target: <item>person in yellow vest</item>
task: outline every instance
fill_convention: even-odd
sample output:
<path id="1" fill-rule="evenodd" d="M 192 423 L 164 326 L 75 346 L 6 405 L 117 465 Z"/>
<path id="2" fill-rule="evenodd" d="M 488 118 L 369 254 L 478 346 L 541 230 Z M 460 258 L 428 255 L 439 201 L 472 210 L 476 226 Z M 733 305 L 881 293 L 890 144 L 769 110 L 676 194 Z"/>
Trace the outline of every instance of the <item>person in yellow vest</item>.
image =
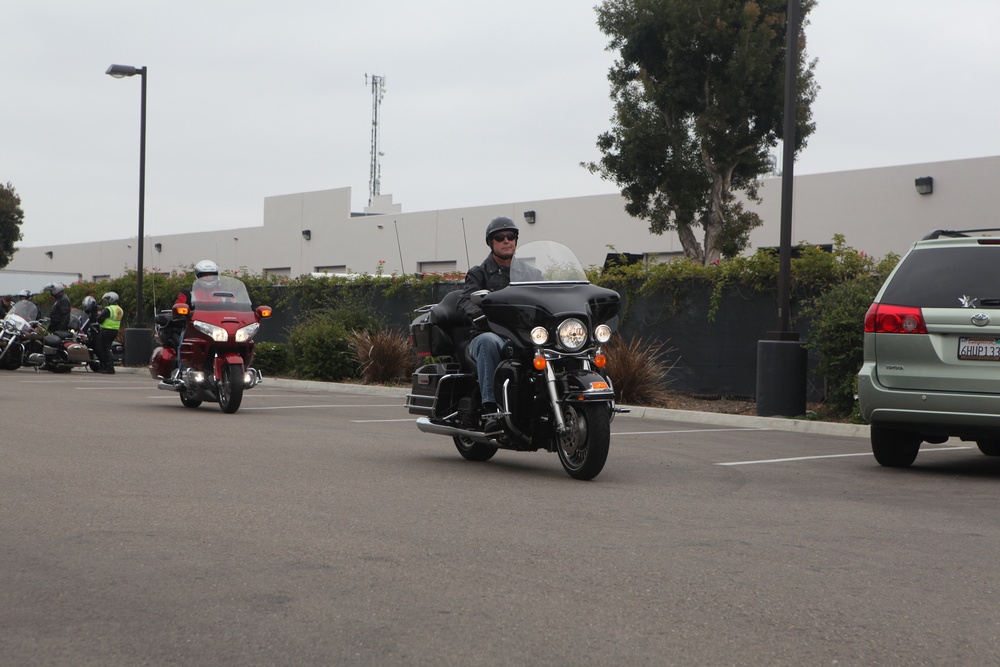
<path id="1" fill-rule="evenodd" d="M 118 335 L 123 315 L 123 310 L 118 304 L 118 294 L 114 292 L 107 292 L 102 297 L 103 307 L 98 314 L 97 321 L 100 327 L 100 339 L 97 352 L 100 363 L 100 373 L 115 374 L 111 349 L 114 341 Z"/>

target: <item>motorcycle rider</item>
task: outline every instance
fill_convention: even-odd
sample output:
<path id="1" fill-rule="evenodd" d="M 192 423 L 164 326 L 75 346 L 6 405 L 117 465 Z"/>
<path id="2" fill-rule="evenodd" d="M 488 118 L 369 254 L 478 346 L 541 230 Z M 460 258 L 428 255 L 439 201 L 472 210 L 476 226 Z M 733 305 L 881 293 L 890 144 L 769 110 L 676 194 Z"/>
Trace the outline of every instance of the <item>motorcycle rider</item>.
<path id="1" fill-rule="evenodd" d="M 102 297 L 103 306 L 99 311 L 96 320 L 100 327 L 97 351 L 101 366 L 99 373 L 115 374 L 113 359 L 111 350 L 113 342 L 118 336 L 123 315 L 123 310 L 117 303 L 119 299 L 117 292 L 107 292 Z"/>
<path id="2" fill-rule="evenodd" d="M 69 297 L 65 293 L 65 286 L 60 283 L 51 283 L 46 285 L 43 291 L 49 292 L 55 300 L 55 302 L 50 310 L 48 330 L 52 333 L 61 332 L 68 332 L 70 328 L 70 323 L 71 305 Z"/>
<path id="3" fill-rule="evenodd" d="M 214 261 L 205 259 L 198 262 L 195 266 L 196 283 L 201 282 L 205 284 L 217 284 L 219 279 L 219 267 Z M 170 331 L 167 336 L 176 341 L 176 346 L 178 370 L 182 370 L 180 359 L 180 351 L 184 336 L 184 329 L 186 325 L 186 320 L 175 320 L 169 325 Z M 191 289 L 181 289 L 174 302 L 191 305 L 193 301 Z M 179 333 L 174 333 L 179 327 Z"/>
<path id="4" fill-rule="evenodd" d="M 499 412 L 493 388 L 493 378 L 505 340 L 490 330 L 486 317 L 480 307 L 470 300 L 471 294 L 479 290 L 497 291 L 508 286 L 510 282 L 510 265 L 516 249 L 519 233 L 517 226 L 509 217 L 501 216 L 493 219 L 487 226 L 485 238 L 491 254 L 479 265 L 471 267 L 466 275 L 465 284 L 458 301 L 458 308 L 471 324 L 473 338 L 469 348 L 476 361 L 484 415 L 494 415 Z M 485 426 L 486 434 L 501 431 L 499 419 L 490 416 Z"/>

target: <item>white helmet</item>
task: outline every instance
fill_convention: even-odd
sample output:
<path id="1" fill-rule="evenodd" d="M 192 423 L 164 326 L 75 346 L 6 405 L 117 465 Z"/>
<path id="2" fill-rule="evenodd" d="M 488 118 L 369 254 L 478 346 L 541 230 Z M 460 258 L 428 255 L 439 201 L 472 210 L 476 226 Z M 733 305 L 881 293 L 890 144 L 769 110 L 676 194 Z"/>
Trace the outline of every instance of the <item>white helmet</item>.
<path id="1" fill-rule="evenodd" d="M 63 293 L 65 286 L 60 283 L 50 283 L 44 287 L 44 291 L 50 292 L 53 296 L 57 296 Z"/>
<path id="2" fill-rule="evenodd" d="M 195 274 L 198 279 L 206 275 L 218 275 L 219 271 L 218 267 L 215 262 L 208 260 L 202 260 L 197 263 L 195 267 Z"/>
<path id="3" fill-rule="evenodd" d="M 18 297 L 25 299 L 29 299 L 33 296 L 29 289 L 25 289 L 18 293 Z"/>
<path id="4" fill-rule="evenodd" d="M 96 306 L 97 303 L 95 297 L 88 295 L 83 300 L 82 304 L 85 311 L 89 311 L 91 309 Z"/>
<path id="5" fill-rule="evenodd" d="M 115 304 L 118 302 L 119 298 L 118 294 L 115 292 L 107 292 L 102 296 L 102 300 L 110 304 Z"/>

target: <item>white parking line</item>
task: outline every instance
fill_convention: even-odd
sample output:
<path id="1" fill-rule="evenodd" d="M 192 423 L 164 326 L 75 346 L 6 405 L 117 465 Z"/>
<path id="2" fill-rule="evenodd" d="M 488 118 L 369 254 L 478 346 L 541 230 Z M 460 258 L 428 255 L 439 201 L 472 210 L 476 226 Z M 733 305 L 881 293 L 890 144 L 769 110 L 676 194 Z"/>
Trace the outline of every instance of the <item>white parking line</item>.
<path id="1" fill-rule="evenodd" d="M 245 407 L 240 409 L 244 411 L 253 410 L 274 410 L 297 409 L 332 408 L 389 407 L 397 408 L 401 406 L 395 404 L 337 404 L 315 405 L 268 406 L 262 407 Z"/>
<path id="2" fill-rule="evenodd" d="M 643 435 L 666 434 L 691 433 L 726 432 L 733 431 L 761 431 L 772 430 L 767 428 L 712 428 L 708 429 L 680 429 L 674 430 L 652 431 L 624 432 L 613 432 L 612 436 L 631 435 Z"/>
<path id="3" fill-rule="evenodd" d="M 795 457 L 776 459 L 746 461 L 717 463 L 714 465 L 727 466 L 733 466 L 774 463 L 790 462 L 821 459 L 868 456 L 872 456 L 871 452 L 858 453 L 829 455 L 823 455 L 800 457 Z M 929 449 L 920 449 L 921 453 L 931 452 L 972 449 L 972 446 L 957 446 L 953 447 L 949 447 Z"/>

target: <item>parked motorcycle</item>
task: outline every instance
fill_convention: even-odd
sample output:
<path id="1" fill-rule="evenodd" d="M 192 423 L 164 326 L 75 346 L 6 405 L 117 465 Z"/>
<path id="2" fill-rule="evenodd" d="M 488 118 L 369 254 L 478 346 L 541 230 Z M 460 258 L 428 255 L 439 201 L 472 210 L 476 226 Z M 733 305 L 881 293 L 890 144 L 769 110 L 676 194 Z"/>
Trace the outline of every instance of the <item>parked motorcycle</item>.
<path id="1" fill-rule="evenodd" d="M 235 413 L 240 407 L 245 390 L 253 388 L 263 380 L 261 373 L 250 366 L 254 352 L 253 336 L 259 331 L 260 320 L 271 316 L 271 308 L 267 306 L 252 307 L 245 284 L 230 276 L 214 277 L 210 279 L 200 278 L 193 283 L 190 304 L 176 303 L 168 317 L 158 315 L 156 319 L 156 335 L 161 345 L 153 351 L 149 366 L 151 377 L 159 380 L 158 389 L 179 392 L 182 405 L 191 408 L 199 407 L 205 401 L 217 402 L 225 413 Z"/>
<path id="2" fill-rule="evenodd" d="M 30 301 L 26 300 L 16 301 L 5 317 L 0 328 L 0 368 L 7 370 L 15 370 L 24 365 L 27 347 L 33 339 L 37 337 L 36 332 L 39 326 L 38 318 L 38 307 Z"/>
<path id="3" fill-rule="evenodd" d="M 434 359 L 416 370 L 406 403 L 420 431 L 452 437 L 459 454 L 471 461 L 488 461 L 500 449 L 556 452 L 567 475 L 585 481 L 596 477 L 605 465 L 610 445 L 610 423 L 616 413 L 628 411 L 615 406 L 613 384 L 605 371 L 606 357 L 602 350 L 618 325 L 619 293 L 590 284 L 578 259 L 568 247 L 551 241 L 536 241 L 520 246 L 511 264 L 511 285 L 495 292 L 479 291 L 471 296 L 487 316 L 491 330 L 507 340 L 493 380 L 500 413 L 484 415 L 473 356 L 469 353 L 470 329 L 457 307 L 459 292 L 449 293 L 440 303 L 423 307 L 411 325 L 411 343 L 418 356 Z M 503 432 L 485 434 L 485 422 L 499 417 Z"/>
<path id="4" fill-rule="evenodd" d="M 44 335 L 40 333 L 42 346 L 41 352 L 27 354 L 27 363 L 54 373 L 66 373 L 77 367 L 83 367 L 95 372 L 99 370 L 100 365 L 90 332 L 91 327 L 88 316 L 78 309 L 72 309 L 70 318 L 71 330 L 52 332 Z"/>

